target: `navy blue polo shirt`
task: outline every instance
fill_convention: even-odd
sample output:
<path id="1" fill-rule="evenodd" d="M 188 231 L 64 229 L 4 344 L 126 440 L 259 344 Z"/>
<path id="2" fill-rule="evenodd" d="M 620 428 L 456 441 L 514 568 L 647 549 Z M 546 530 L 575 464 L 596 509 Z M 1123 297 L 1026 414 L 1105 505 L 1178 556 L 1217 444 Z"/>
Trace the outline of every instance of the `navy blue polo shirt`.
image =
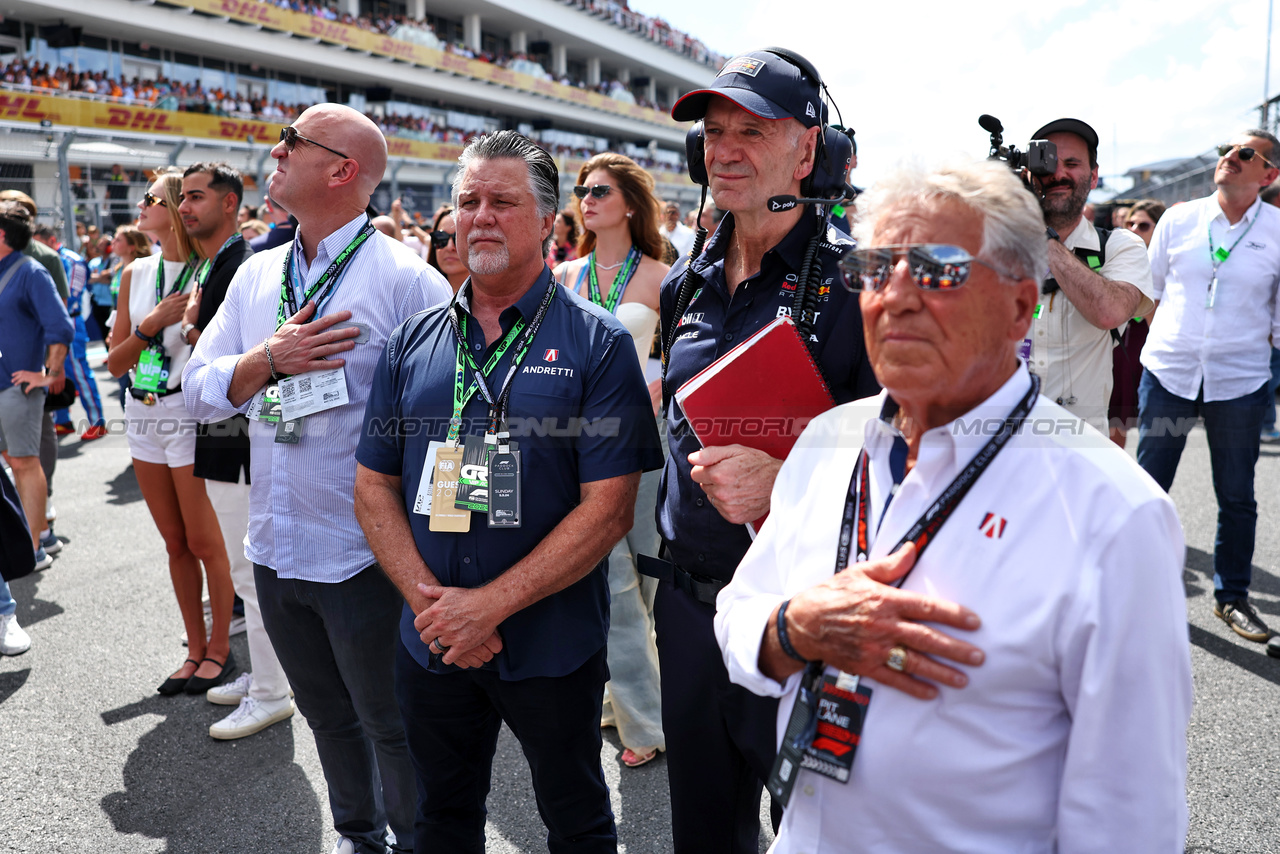
<path id="1" fill-rule="evenodd" d="M 814 220 L 808 213 L 778 244 L 763 255 L 760 272 L 739 284 L 731 298 L 725 282 L 724 262 L 735 220 L 730 212 L 725 217 L 692 268 L 706 280 L 686 310 L 669 359 L 667 381 L 672 395 L 685 382 L 777 317 L 790 314 L 807 244 L 814 231 Z M 688 572 L 724 581 L 729 581 L 751 542 L 745 526 L 728 522 L 714 508 L 700 485 L 693 482 L 688 456 L 702 447 L 673 398 L 667 412 L 669 456 L 662 476 L 657 513 L 659 531 L 671 559 Z M 845 233 L 830 225 L 817 253 L 821 271 L 816 325 L 818 359 L 837 404 L 876 394 L 880 390 L 865 351 L 859 299 L 844 289 L 837 263 L 853 242 Z M 662 329 L 668 328 L 685 265 L 675 265 L 664 281 L 661 292 Z M 768 389 L 760 389 L 761 399 L 767 399 Z"/>
<path id="2" fill-rule="evenodd" d="M 356 460 L 373 471 L 399 477 L 418 552 L 443 586 L 474 588 L 493 580 L 530 553 L 580 502 L 580 484 L 659 468 L 663 460 L 649 396 L 629 333 L 611 314 L 559 285 L 511 388 L 507 425 L 521 452 L 523 525 L 516 529 L 489 529 L 485 514 L 473 513 L 469 533 L 431 533 L 428 516 L 412 513 L 430 441 L 446 440 L 453 402 L 457 342 L 444 305 L 414 315 L 392 333 L 375 374 Z M 511 616 L 499 626 L 505 647 L 495 658 L 503 680 L 569 674 L 605 645 L 608 629 L 607 558 L 579 581 Z M 504 336 L 520 316 L 531 322 L 552 278 L 546 267 L 534 285 L 499 317 Z M 480 325 L 469 315 L 467 284 L 457 302 L 468 315 L 466 334 L 476 363 L 483 365 L 496 345 L 487 348 Z M 401 619 L 401 640 L 419 663 L 428 668 L 430 655 L 413 626 L 414 614 L 406 604 Z M 478 392 L 465 407 L 462 434 L 484 434 L 489 408 Z M 512 346 L 490 373 L 489 388 L 496 395 L 516 350 Z"/>

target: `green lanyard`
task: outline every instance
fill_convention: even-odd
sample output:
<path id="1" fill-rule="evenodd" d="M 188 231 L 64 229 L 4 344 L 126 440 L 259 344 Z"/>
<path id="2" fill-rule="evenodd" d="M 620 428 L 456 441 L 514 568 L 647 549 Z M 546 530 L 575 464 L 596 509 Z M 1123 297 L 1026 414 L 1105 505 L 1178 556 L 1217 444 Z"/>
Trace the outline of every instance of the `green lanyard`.
<path id="1" fill-rule="evenodd" d="M 1250 231 L 1258 218 L 1256 213 L 1254 219 L 1250 221 L 1244 232 L 1236 240 L 1229 249 L 1224 246 L 1215 248 L 1212 235 L 1211 220 L 1208 229 L 1208 237 L 1213 275 L 1215 279 L 1219 266 L 1226 261 L 1234 250 Z"/>
<path id="2" fill-rule="evenodd" d="M 606 308 L 611 314 L 616 313 L 616 309 L 631 278 L 639 265 L 641 254 L 637 248 L 633 245 L 628 252 L 624 265 L 614 279 L 607 299 L 602 299 L 596 272 L 596 253 L 594 249 L 590 254 L 588 262 L 588 296 L 592 302 Z"/>
<path id="3" fill-rule="evenodd" d="M 523 317 L 518 318 L 484 366 L 483 371 L 479 368 L 468 350 L 466 332 L 467 314 L 457 309 L 457 297 L 449 309 L 449 318 L 455 333 L 457 351 L 453 400 L 454 406 L 447 437 L 448 447 L 457 447 L 461 427 L 463 410 L 478 391 L 490 407 L 487 435 L 496 435 L 505 428 L 500 422 L 505 421 L 505 403 L 514 377 L 524 359 L 553 299 L 557 284 L 553 278 L 531 322 L 526 326 Z M 485 380 L 516 339 L 518 335 L 520 340 L 501 388 L 496 398 L 491 392 Z M 465 389 L 465 371 L 469 367 L 474 375 L 470 388 Z"/>
<path id="4" fill-rule="evenodd" d="M 347 247 L 343 249 L 320 277 L 305 292 L 302 306 L 319 296 L 316 302 L 316 315 L 334 290 L 345 268 L 357 251 L 375 231 L 370 221 L 366 220 L 365 226 Z M 290 317 L 297 313 L 301 307 L 297 302 L 292 280 L 294 275 L 293 256 L 298 251 L 296 242 L 286 255 L 282 273 L 281 290 L 281 298 L 278 310 L 277 329 Z"/>
<path id="5" fill-rule="evenodd" d="M 243 238 L 241 232 L 234 232 L 224 243 L 215 255 L 205 260 L 199 268 L 196 274 L 197 289 L 202 289 L 207 281 L 213 267 L 220 256 L 227 248 Z"/>
<path id="6" fill-rule="evenodd" d="M 166 297 L 182 291 L 190 280 L 195 270 L 193 263 L 197 257 L 193 254 L 188 260 L 168 294 L 164 294 L 165 262 L 162 256 L 159 261 L 155 286 L 156 290 L 156 301 L 157 305 Z"/>

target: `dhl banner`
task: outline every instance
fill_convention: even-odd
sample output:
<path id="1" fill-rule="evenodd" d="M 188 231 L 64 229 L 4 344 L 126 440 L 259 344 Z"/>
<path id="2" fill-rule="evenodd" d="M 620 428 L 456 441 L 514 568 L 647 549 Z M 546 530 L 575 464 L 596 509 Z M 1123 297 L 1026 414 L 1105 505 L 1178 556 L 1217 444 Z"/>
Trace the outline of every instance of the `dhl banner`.
<path id="1" fill-rule="evenodd" d="M 664 112 L 618 101 L 605 95 L 511 71 L 492 64 L 396 39 L 350 25 L 280 8 L 257 0 L 166 0 L 176 5 L 190 7 L 200 11 L 351 48 L 397 59 L 414 64 L 537 94 L 668 127 L 677 127 L 676 123 Z"/>
<path id="2" fill-rule="evenodd" d="M 136 106 L 43 95 L 0 89 L 0 120 L 38 123 L 48 119 L 52 124 L 112 131 L 143 133 L 232 142 L 255 142 L 274 145 L 278 140 L 282 124 Z M 463 148 L 460 144 L 427 142 L 392 136 L 387 138 L 389 157 L 455 163 Z M 688 178 L 681 174 L 650 170 L 658 184 L 684 185 L 689 183 Z M 576 174 L 583 161 L 559 159 L 558 164 L 563 174 Z"/>
<path id="3" fill-rule="evenodd" d="M 0 90 L 0 119 L 38 123 L 46 119 L 55 124 L 124 132 L 150 133 L 199 139 L 276 144 L 282 124 L 144 107 Z M 387 139 L 389 156 L 441 161 L 455 161 L 463 149 L 461 145 L 418 141 L 393 136 Z"/>

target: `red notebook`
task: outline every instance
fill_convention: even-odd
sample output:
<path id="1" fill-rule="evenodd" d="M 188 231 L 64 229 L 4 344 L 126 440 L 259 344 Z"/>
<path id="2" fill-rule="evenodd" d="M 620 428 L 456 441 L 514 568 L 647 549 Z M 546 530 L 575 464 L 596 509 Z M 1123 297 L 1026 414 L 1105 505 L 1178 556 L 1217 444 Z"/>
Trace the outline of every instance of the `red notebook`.
<path id="1" fill-rule="evenodd" d="M 803 430 L 813 418 L 836 405 L 811 355 L 790 317 L 782 317 L 773 321 L 693 377 L 675 392 L 675 398 L 703 447 L 739 444 L 764 452 L 778 459 L 785 459 Z M 747 525 L 753 536 L 765 522 L 763 517 Z"/>

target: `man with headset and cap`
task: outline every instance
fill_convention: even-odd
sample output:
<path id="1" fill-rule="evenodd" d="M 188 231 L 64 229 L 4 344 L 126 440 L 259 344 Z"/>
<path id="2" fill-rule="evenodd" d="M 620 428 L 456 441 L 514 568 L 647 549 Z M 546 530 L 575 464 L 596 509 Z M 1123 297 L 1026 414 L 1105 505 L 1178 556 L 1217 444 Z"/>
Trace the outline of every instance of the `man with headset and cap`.
<path id="1" fill-rule="evenodd" d="M 1113 383 L 1112 330 L 1121 329 L 1131 318 L 1149 313 L 1153 307 L 1151 270 L 1143 240 L 1125 229 L 1097 229 L 1083 214 L 1089 192 L 1098 184 L 1098 134 L 1082 120 L 1065 118 L 1047 123 L 1033 134 L 1033 139 L 1046 139 L 1058 146 L 1057 168 L 1053 175 L 1032 179 L 1050 236 L 1049 272 L 1027 337 L 1019 352 L 1043 383 L 1042 393 L 1107 435 L 1106 419 Z"/>
<path id="2" fill-rule="evenodd" d="M 852 242 L 804 204 L 770 206 L 770 197 L 781 195 L 844 198 L 848 148 L 833 166 L 841 131 L 828 128 L 821 79 L 805 58 L 776 47 L 747 53 L 730 60 L 710 86 L 684 95 L 672 109 L 676 121 L 702 120 L 703 157 L 690 157 L 691 177 L 709 186 L 716 207 L 727 213 L 700 256 L 675 265 L 661 288 L 661 325 L 667 360 L 665 408 L 670 452 L 659 494 L 658 523 L 663 545 L 660 559 L 645 559 L 641 570 L 660 579 L 655 605 L 675 852 L 705 854 L 758 851 L 760 793 L 774 759 L 777 703 L 731 684 L 714 635 L 715 597 L 730 580 L 751 542 L 745 524 L 766 514 L 780 460 L 740 445 L 702 447 L 670 393 L 776 317 L 791 315 L 798 290 L 812 286 L 813 313 L 796 319 L 837 403 L 844 403 L 878 391 L 864 347 L 859 304 L 838 284 L 838 262 Z M 867 590 L 866 624 L 870 630 L 889 630 L 905 621 L 893 607 L 876 599 L 874 584 Z M 804 283 L 799 281 L 809 251 L 817 273 Z"/>

